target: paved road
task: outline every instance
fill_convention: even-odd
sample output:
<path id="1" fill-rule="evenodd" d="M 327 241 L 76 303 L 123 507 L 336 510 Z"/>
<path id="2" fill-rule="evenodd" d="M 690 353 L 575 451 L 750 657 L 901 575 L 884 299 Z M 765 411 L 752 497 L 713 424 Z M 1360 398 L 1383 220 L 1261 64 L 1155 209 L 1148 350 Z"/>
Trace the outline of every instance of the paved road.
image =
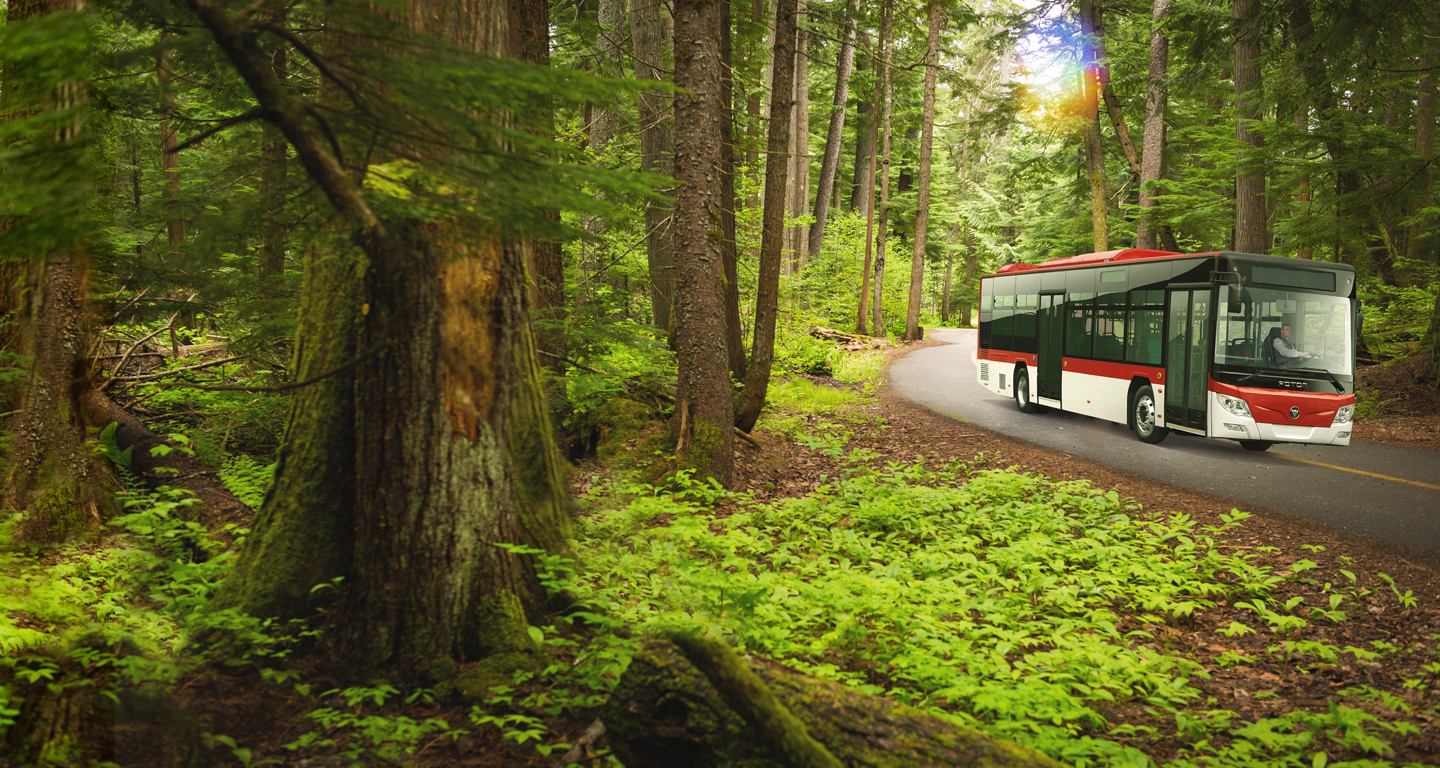
<path id="1" fill-rule="evenodd" d="M 979 385 L 972 357 L 976 344 L 975 330 L 933 329 L 928 335 L 947 344 L 912 352 L 891 366 L 891 382 L 901 394 L 940 413 L 1038 445 L 1081 456 L 1149 478 L 1227 498 L 1300 516 L 1339 529 L 1427 550 L 1440 551 L 1440 453 L 1359 442 L 1343 447 L 1278 444 L 1265 453 L 1247 452 L 1233 441 L 1198 438 L 1174 432 L 1159 445 L 1143 445 L 1122 425 L 1055 410 L 1037 416 L 1019 413 L 1012 400 L 992 394 Z"/>

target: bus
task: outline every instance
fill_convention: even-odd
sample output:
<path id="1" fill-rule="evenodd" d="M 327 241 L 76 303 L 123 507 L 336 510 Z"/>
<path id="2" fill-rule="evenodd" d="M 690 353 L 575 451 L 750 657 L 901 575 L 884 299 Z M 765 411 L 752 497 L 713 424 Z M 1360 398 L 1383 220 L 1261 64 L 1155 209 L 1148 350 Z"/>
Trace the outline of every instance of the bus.
<path id="1" fill-rule="evenodd" d="M 1354 269 L 1348 265 L 1234 252 L 1187 254 L 1145 249 L 1124 249 L 1005 267 L 981 279 L 978 342 L 974 358 L 979 383 L 993 393 L 1013 398 L 1022 413 L 1039 413 L 1053 408 L 1124 424 L 1144 443 L 1159 443 L 1171 432 L 1235 440 L 1248 450 L 1263 451 L 1280 442 L 1348 446 L 1355 400 L 1354 379 L 1356 340 L 1361 321 Z"/>

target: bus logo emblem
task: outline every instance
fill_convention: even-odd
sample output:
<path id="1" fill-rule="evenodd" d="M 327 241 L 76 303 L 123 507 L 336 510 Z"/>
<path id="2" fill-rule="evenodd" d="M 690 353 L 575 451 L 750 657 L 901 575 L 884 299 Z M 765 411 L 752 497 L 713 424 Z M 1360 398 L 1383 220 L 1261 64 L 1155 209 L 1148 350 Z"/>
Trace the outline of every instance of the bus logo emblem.
<path id="1" fill-rule="evenodd" d="M 1292 406 L 1289 412 L 1292 419 L 1297 419 L 1300 413 L 1300 409 L 1296 406 Z"/>

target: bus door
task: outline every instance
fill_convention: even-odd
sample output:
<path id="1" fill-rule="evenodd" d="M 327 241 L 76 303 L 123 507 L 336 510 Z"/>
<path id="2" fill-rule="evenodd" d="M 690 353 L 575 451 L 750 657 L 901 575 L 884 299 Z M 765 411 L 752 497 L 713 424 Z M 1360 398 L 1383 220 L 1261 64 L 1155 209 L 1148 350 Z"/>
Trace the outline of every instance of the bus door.
<path id="1" fill-rule="evenodd" d="M 1037 350 L 1038 354 L 1037 387 L 1038 397 L 1056 400 L 1061 400 L 1061 378 L 1063 347 L 1064 293 L 1040 294 L 1037 322 Z"/>
<path id="2" fill-rule="evenodd" d="M 1207 425 L 1208 373 L 1210 330 L 1214 322 L 1211 315 L 1211 287 L 1171 289 L 1167 304 L 1167 337 L 1164 391 L 1166 427 L 1204 431 Z"/>

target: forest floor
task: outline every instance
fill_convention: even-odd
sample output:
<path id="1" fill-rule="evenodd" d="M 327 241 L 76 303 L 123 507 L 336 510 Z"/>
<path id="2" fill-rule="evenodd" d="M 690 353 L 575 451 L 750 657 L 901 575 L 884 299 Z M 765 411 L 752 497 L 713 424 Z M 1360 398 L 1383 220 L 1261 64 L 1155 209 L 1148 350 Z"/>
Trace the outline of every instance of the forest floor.
<path id="1" fill-rule="evenodd" d="M 1252 515 L 1241 528 L 1218 535 L 1223 550 L 1248 553 L 1251 562 L 1287 575 L 1287 566 L 1307 557 L 1328 573 L 1347 568 L 1361 584 L 1376 585 L 1388 574 L 1397 590 L 1375 589 L 1345 623 L 1307 628 L 1292 635 L 1296 641 L 1317 640 L 1337 646 L 1370 647 L 1374 642 L 1417 651 L 1413 657 L 1398 654 L 1382 663 L 1337 663 L 1314 675 L 1266 651 L 1267 640 L 1257 635 L 1227 636 L 1214 631 L 1247 614 L 1223 601 L 1183 629 L 1167 625 L 1145 625 L 1161 635 L 1168 652 L 1200 662 L 1211 676 L 1193 683 L 1221 707 L 1251 721 L 1299 709 L 1322 710 L 1338 688 L 1367 685 L 1382 691 L 1405 692 L 1406 681 L 1429 680 L 1433 690 L 1440 674 L 1421 667 L 1440 634 L 1440 556 L 1342 533 L 1302 519 L 1151 481 L 944 417 L 911 403 L 885 385 L 859 409 L 868 417 L 847 422 L 854 433 L 847 450 L 875 450 L 878 463 L 923 461 L 934 468 L 983 455 L 978 466 L 1017 469 L 1059 480 L 1082 479 L 1140 504 L 1142 516 L 1188 515 L 1202 525 L 1221 525 L 1221 516 L 1237 508 Z M 306 714 L 316 704 L 252 675 L 227 676 L 202 671 L 180 686 L 180 701 L 201 716 L 204 730 L 227 734 L 248 751 L 245 758 L 299 766 L 344 763 L 326 749 L 284 749 L 317 726 Z M 1361 370 L 1362 402 L 1372 403 L 1369 417 L 1357 419 L 1356 438 L 1432 450 L 1440 449 L 1440 393 L 1411 384 L 1410 363 Z M 804 496 L 844 471 L 840 458 L 814 450 L 786 435 L 766 431 L 763 423 L 755 433 L 763 451 L 737 442 L 739 484 L 759 501 Z M 437 732 L 411 759 L 419 766 L 555 766 L 560 753 L 545 757 L 502 740 L 499 729 L 481 727 L 455 740 Z M 1418 732 L 1394 740 L 1396 762 L 1440 763 L 1440 718 L 1431 717 L 1440 695 L 1422 686 L 1408 694 Z M 466 725 L 469 707 L 417 702 L 392 701 L 384 710 L 390 720 L 423 723 L 437 718 Z M 576 741 L 595 717 L 595 710 L 571 707 L 544 723 L 550 743 Z M 616 470 L 585 462 L 574 475 L 577 495 L 613 474 Z M 1147 716 L 1139 704 L 1117 706 L 1104 713 L 1110 723 L 1144 722 Z M 1304 596 L 1323 605 L 1321 588 L 1287 581 L 1274 597 Z M 1136 743 L 1161 764 L 1176 756 L 1165 747 Z M 1232 666 L 1216 659 L 1237 653 L 1263 661 Z M 819 385 L 858 389 L 826 377 L 807 377 Z M 1406 607 L 1396 597 L 1412 591 L 1419 603 Z M 891 352 L 897 357 L 935 342 L 924 342 Z M 221 750 L 215 751 L 216 765 L 235 764 Z"/>

